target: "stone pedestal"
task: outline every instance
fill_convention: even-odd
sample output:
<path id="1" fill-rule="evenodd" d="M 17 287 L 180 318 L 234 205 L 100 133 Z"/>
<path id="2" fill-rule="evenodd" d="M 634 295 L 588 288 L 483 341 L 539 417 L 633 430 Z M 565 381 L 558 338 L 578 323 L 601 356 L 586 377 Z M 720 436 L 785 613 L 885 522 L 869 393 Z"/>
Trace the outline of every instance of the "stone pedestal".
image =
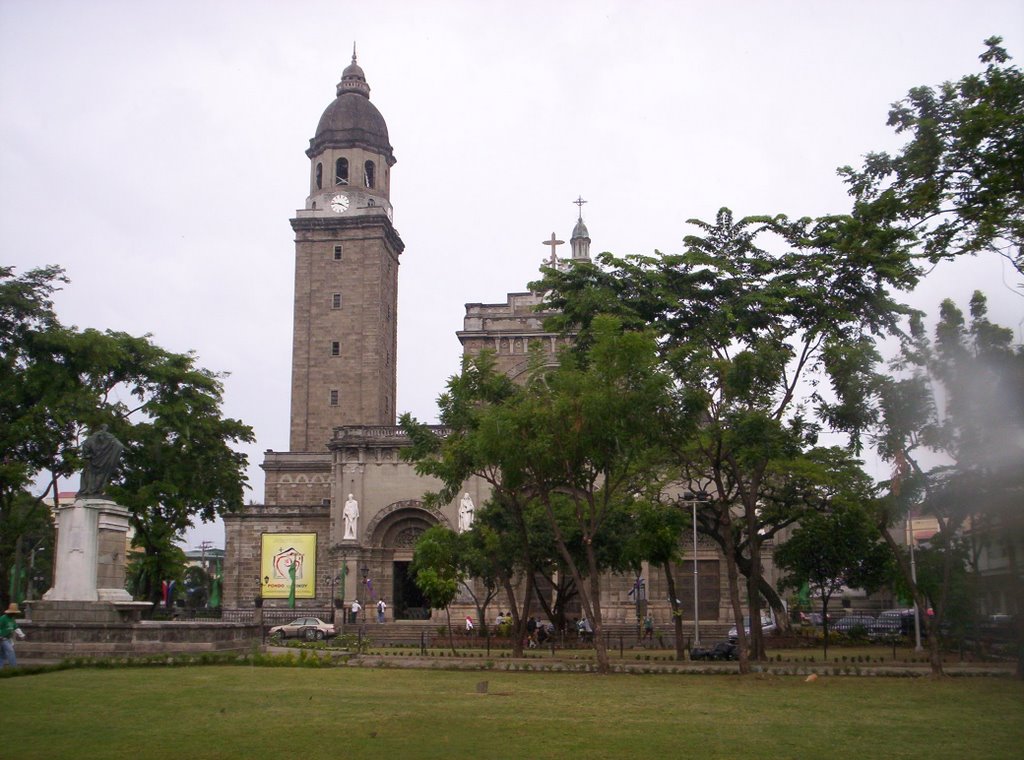
<path id="1" fill-rule="evenodd" d="M 61 507 L 57 516 L 58 538 L 56 552 L 55 584 L 43 597 L 44 601 L 104 602 L 125 603 L 132 601 L 130 594 L 124 589 L 126 541 L 128 526 L 128 509 L 106 499 L 86 498 Z"/>

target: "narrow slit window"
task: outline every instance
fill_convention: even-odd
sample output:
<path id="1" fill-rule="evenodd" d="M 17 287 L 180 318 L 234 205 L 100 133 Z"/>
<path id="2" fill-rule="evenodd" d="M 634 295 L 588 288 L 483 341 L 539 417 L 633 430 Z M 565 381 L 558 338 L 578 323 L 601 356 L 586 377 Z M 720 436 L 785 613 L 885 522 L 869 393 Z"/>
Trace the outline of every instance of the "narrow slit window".
<path id="1" fill-rule="evenodd" d="M 335 185 L 345 185 L 349 184 L 349 166 L 347 158 L 338 158 L 336 162 L 335 171 L 336 176 L 335 181 Z"/>
<path id="2" fill-rule="evenodd" d="M 330 392 L 330 406 L 338 406 L 339 402 L 339 391 L 331 389 Z"/>
<path id="3" fill-rule="evenodd" d="M 342 246 L 336 245 L 334 248 L 334 261 L 338 261 L 342 260 Z"/>
<path id="4" fill-rule="evenodd" d="M 373 161 L 366 161 L 364 167 L 364 176 L 365 186 L 371 189 L 375 187 L 375 165 Z"/>
<path id="5" fill-rule="evenodd" d="M 332 309 L 340 309 L 342 304 L 342 297 L 340 293 L 334 293 L 332 297 Z"/>
<path id="6" fill-rule="evenodd" d="M 316 189 L 322 189 L 323 172 L 323 168 L 322 163 L 317 163 L 315 171 L 315 181 Z"/>
<path id="7" fill-rule="evenodd" d="M 335 341 L 331 343 L 331 356 L 340 356 L 340 342 Z"/>

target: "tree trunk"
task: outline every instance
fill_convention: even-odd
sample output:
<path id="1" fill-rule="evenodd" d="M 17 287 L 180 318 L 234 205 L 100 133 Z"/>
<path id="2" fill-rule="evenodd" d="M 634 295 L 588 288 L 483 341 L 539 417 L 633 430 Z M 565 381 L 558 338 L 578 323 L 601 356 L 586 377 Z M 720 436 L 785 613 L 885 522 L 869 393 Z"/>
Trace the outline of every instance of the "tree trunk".
<path id="1" fill-rule="evenodd" d="M 599 674 L 607 674 L 611 673 L 607 644 L 603 631 L 603 622 L 600 603 L 600 574 L 597 568 L 596 558 L 594 554 L 592 545 L 589 541 L 586 545 L 589 570 L 591 575 L 590 580 L 591 605 L 593 614 L 594 643 L 598 670 Z"/>
<path id="2" fill-rule="evenodd" d="M 676 659 L 681 661 L 685 659 L 685 649 L 683 641 L 682 613 L 679 606 L 674 578 L 671 568 L 671 561 L 667 561 L 662 566 L 665 574 L 670 600 L 674 630 Z M 694 561 L 696 564 L 696 557 Z"/>
<path id="3" fill-rule="evenodd" d="M 738 571 L 734 551 L 734 540 L 732 532 L 732 522 L 728 504 L 722 504 L 719 516 L 723 538 L 726 544 L 724 553 L 726 560 L 730 599 L 737 627 L 739 654 L 739 670 L 741 674 L 747 674 L 751 672 L 747 648 L 747 638 L 743 622 L 743 615 L 739 589 Z"/>
<path id="4" fill-rule="evenodd" d="M 526 600 L 522 614 L 519 609 L 514 588 L 510 578 L 502 577 L 501 582 L 505 589 L 509 605 L 509 613 L 512 617 L 511 635 L 512 657 L 522 657 L 524 652 L 525 623 L 528 616 L 530 591 L 529 584 L 527 588 Z"/>
<path id="5" fill-rule="evenodd" d="M 449 638 L 450 648 L 453 656 L 457 655 L 456 648 L 455 650 L 454 644 L 452 627 L 450 617 L 450 612 L 449 607 L 447 604 L 445 608 Z"/>

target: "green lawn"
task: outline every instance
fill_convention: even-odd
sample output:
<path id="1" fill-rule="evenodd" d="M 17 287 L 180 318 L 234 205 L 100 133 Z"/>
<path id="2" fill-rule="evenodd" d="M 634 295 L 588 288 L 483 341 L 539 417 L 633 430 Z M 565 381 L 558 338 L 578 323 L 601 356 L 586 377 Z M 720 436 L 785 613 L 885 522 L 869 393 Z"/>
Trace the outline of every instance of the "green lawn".
<path id="1" fill-rule="evenodd" d="M 614 758 L 795 758 L 841 756 L 851 751 L 890 758 L 1019 758 L 1024 744 L 1024 684 L 1009 679 L 953 678 L 942 680 L 823 677 L 809 684 L 801 678 L 675 675 L 613 676 L 345 668 L 324 669 L 197 666 L 172 668 L 80 669 L 3 680 L 0 692 L 0 714 L 5 728 L 1 756 L 20 758 L 301 758 Z M 488 693 L 478 694 L 476 685 L 487 679 Z"/>

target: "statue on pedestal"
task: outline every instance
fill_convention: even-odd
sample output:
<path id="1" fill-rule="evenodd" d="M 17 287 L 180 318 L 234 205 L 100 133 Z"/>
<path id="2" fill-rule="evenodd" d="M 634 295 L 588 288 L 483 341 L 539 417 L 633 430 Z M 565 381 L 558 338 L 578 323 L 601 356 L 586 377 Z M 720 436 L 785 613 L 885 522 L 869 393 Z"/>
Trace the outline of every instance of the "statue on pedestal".
<path id="1" fill-rule="evenodd" d="M 97 429 L 83 442 L 80 452 L 83 460 L 83 466 L 78 494 L 79 497 L 102 497 L 111 477 L 117 468 L 124 446 L 108 429 L 106 424 Z"/>
<path id="2" fill-rule="evenodd" d="M 353 494 L 350 493 L 345 503 L 343 512 L 344 526 L 344 533 L 343 538 L 347 540 L 349 539 L 354 540 L 357 538 L 357 527 L 359 515 L 358 503 L 354 498 Z"/>

